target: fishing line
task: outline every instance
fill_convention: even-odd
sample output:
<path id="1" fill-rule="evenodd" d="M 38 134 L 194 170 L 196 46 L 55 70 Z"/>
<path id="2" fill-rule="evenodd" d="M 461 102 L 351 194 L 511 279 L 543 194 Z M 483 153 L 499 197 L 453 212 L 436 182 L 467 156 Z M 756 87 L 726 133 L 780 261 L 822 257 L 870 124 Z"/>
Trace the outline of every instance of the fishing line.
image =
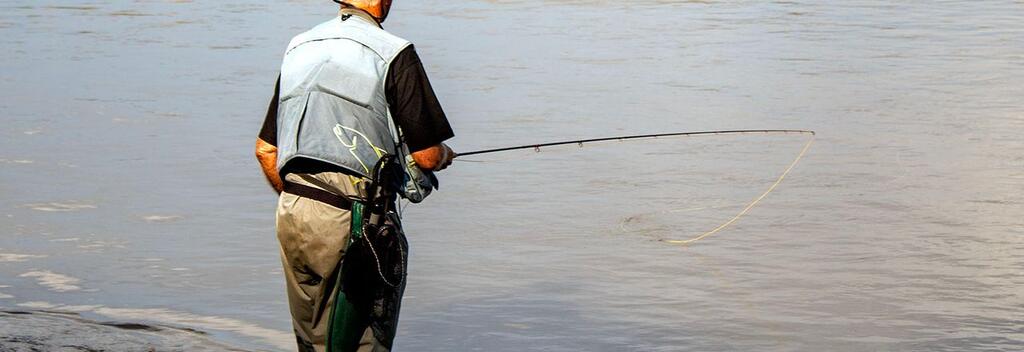
<path id="1" fill-rule="evenodd" d="M 716 228 L 700 235 L 686 240 L 672 240 L 670 239 L 662 240 L 662 242 L 673 244 L 686 245 L 702 240 L 715 234 L 733 224 L 746 214 L 762 200 L 775 190 L 802 159 L 816 139 L 813 131 L 808 141 L 798 155 L 788 167 L 766 191 L 752 201 L 741 211 L 729 220 Z"/>
<path id="2" fill-rule="evenodd" d="M 731 208 L 740 208 L 745 207 L 748 203 L 735 203 L 737 204 L 719 205 L 714 205 L 675 209 L 663 210 L 656 213 L 661 215 L 668 214 L 674 214 L 710 210 L 719 210 Z M 629 229 L 627 225 L 635 221 L 639 221 L 646 217 L 644 214 L 638 214 L 636 215 L 629 216 L 620 221 L 619 229 L 623 232 L 636 232 L 638 231 Z M 661 241 L 664 239 L 659 239 L 657 240 Z"/>
<path id="3" fill-rule="evenodd" d="M 772 130 L 730 130 L 651 134 L 585 139 L 506 147 L 474 151 L 458 154 L 456 158 L 470 156 L 505 152 L 519 150 L 532 149 L 539 153 L 542 148 L 575 144 L 581 147 L 585 144 L 610 141 L 621 141 L 643 139 L 654 139 L 664 137 L 710 135 L 751 134 L 805 134 L 811 136 L 796 157 L 768 189 L 750 202 L 738 213 L 727 221 L 712 230 L 689 239 L 662 239 L 661 241 L 669 244 L 688 245 L 712 236 L 716 234 L 735 223 L 757 205 L 778 187 L 806 154 L 815 140 L 816 132 L 809 130 L 774 129 Z"/>

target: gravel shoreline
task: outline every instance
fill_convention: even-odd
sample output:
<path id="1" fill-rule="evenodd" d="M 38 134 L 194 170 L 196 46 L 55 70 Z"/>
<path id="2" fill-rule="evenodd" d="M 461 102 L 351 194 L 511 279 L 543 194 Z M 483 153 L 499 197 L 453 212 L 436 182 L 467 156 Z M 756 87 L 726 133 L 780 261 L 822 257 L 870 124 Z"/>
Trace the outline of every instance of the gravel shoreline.
<path id="1" fill-rule="evenodd" d="M 126 322 L 102 321 L 89 320 L 77 314 L 51 311 L 33 311 L 1 310 L 0 318 L 0 352 L 87 351 L 133 352 L 160 351 L 248 351 L 214 341 L 204 332 L 192 329 Z"/>

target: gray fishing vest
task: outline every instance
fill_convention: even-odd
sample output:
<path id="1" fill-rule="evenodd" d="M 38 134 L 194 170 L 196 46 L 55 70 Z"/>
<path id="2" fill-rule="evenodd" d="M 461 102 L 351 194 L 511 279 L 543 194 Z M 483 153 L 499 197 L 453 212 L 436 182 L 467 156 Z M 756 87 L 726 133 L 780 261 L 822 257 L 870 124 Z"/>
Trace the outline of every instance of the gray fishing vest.
<path id="1" fill-rule="evenodd" d="M 407 174 L 404 196 L 415 202 L 422 200 L 437 183 L 432 174 L 421 175 L 400 138 L 400 129 L 393 123 L 385 93 L 385 84 L 388 70 L 396 56 L 411 43 L 386 32 L 375 23 L 359 16 L 350 15 L 333 19 L 295 37 L 289 45 L 282 64 L 278 116 L 278 171 L 282 170 L 289 161 L 299 157 L 317 160 L 340 166 L 362 176 L 371 177 L 371 171 L 383 154 L 398 155 L 405 163 Z"/>

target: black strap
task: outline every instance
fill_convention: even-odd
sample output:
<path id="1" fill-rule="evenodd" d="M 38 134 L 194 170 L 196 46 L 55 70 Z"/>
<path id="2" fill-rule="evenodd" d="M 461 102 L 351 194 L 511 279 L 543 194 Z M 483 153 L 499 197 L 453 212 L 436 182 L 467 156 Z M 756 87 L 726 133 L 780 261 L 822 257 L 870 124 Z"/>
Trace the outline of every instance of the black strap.
<path id="1" fill-rule="evenodd" d="M 343 210 L 351 210 L 352 206 L 352 201 L 344 197 L 327 191 L 312 187 L 288 182 L 284 183 L 283 191 L 287 193 L 306 198 L 330 205 Z"/>

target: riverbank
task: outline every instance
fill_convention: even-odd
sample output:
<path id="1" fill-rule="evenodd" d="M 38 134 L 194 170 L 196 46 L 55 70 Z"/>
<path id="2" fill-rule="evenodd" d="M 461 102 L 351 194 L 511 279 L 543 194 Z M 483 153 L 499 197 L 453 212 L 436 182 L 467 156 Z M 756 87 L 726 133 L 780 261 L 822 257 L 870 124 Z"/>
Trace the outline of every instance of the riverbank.
<path id="1" fill-rule="evenodd" d="M 204 332 L 186 328 L 118 321 L 99 321 L 87 319 L 76 313 L 45 311 L 13 310 L 1 309 L 0 317 L 0 351 L 149 351 L 248 351 L 214 341 Z"/>

